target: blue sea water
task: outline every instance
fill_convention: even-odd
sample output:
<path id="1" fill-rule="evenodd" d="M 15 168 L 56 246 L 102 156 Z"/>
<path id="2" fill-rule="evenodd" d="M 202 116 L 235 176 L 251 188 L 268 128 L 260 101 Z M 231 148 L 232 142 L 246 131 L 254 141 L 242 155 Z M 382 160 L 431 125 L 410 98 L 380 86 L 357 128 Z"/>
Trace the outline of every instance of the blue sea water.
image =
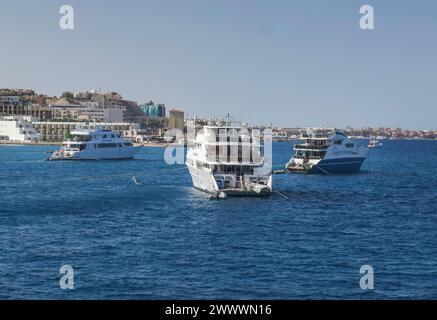
<path id="1" fill-rule="evenodd" d="M 437 141 L 391 141 L 385 140 L 382 148 L 373 149 L 360 174 L 336 176 L 316 175 L 274 175 L 274 188 L 289 199 L 276 194 L 267 199 L 245 198 L 231 198 L 225 201 L 209 201 L 207 195 L 192 188 L 188 171 L 181 165 L 169 166 L 163 161 L 163 148 L 143 148 L 135 160 L 119 161 L 54 162 L 43 161 L 45 151 L 54 147 L 28 146 L 0 146 L 0 298 L 59 299 L 298 299 L 320 298 L 325 299 L 437 299 Z M 63 290 L 59 288 L 60 267 L 66 263 L 74 267 L 74 290 Z M 366 264 L 374 268 L 374 290 L 362 290 L 359 285 L 361 266 Z M 290 143 L 274 143 L 274 164 L 285 164 L 291 154 Z M 143 185 L 135 185 L 130 178 L 135 175 Z"/>

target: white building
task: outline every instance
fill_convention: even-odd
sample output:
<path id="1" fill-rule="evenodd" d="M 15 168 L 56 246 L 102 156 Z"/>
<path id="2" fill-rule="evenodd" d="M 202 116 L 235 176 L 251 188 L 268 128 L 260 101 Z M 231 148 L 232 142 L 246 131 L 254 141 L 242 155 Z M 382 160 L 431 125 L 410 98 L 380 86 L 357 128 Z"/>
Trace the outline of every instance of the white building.
<path id="1" fill-rule="evenodd" d="M 87 115 L 92 119 L 96 119 L 97 121 L 110 122 L 123 122 L 124 116 L 125 107 L 116 105 L 108 106 L 101 106 L 98 102 L 92 101 L 88 101 L 82 103 L 86 108 L 81 111 L 82 114 Z"/>
<path id="2" fill-rule="evenodd" d="M 41 135 L 43 141 L 57 142 L 65 140 L 66 135 L 73 131 L 80 129 L 91 129 L 110 130 L 119 133 L 122 137 L 127 138 L 131 138 L 135 137 L 135 132 L 140 129 L 140 123 L 127 123 L 123 122 L 119 123 L 113 122 L 65 122 L 53 121 L 55 122 L 37 121 L 39 122 L 34 122 L 34 126 Z"/>
<path id="3" fill-rule="evenodd" d="M 110 106 L 101 106 L 98 102 L 90 101 L 85 102 L 81 102 L 81 104 L 73 104 L 51 105 L 54 110 L 55 118 L 68 119 L 91 120 L 101 121 L 106 122 L 123 122 L 125 107 L 116 105 Z"/>
<path id="4" fill-rule="evenodd" d="M 36 142 L 41 140 L 41 136 L 35 129 L 32 124 L 33 120 L 31 116 L 7 116 L 0 118 L 0 139 L 3 140 L 22 142 Z"/>

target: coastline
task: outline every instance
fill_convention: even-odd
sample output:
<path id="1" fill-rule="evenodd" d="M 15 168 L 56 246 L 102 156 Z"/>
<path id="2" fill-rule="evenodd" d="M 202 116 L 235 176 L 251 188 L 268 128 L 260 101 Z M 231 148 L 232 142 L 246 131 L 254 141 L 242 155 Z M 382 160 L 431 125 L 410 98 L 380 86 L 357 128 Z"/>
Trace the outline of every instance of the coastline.
<path id="1" fill-rule="evenodd" d="M 25 146 L 62 146 L 62 142 L 58 143 L 54 142 L 33 142 L 13 141 L 0 141 L 0 146 L 3 145 Z M 150 147 L 166 147 L 170 144 L 166 143 L 146 143 L 144 144 L 134 144 L 135 146 Z"/>
<path id="2" fill-rule="evenodd" d="M 0 145 L 19 146 L 57 146 L 61 147 L 63 143 L 49 142 L 43 142 L 45 141 L 37 142 L 30 142 L 16 141 L 12 141 L 0 140 Z M 148 143 L 142 144 L 134 143 L 135 146 L 150 147 L 166 147 L 172 144 L 167 143 Z M 389 140 L 398 140 L 400 141 L 404 140 L 409 141 L 413 140 L 428 141 L 437 141 L 437 139 L 417 138 L 390 138 Z M 287 142 L 289 143 L 299 139 L 288 140 L 284 140 L 276 140 L 273 142 L 283 142 L 281 143 Z M 357 138 L 359 139 L 368 140 L 368 138 Z M 181 147 L 183 145 L 174 145 L 177 147 Z"/>
<path id="3" fill-rule="evenodd" d="M 18 146 L 16 145 L 31 146 L 45 146 L 43 145 L 50 146 L 61 146 L 62 144 L 63 143 L 47 142 L 40 142 L 34 143 L 36 142 L 30 142 L 14 141 L 2 140 L 1 142 L 0 140 L 0 145 L 11 145 Z"/>
<path id="4" fill-rule="evenodd" d="M 395 141 L 437 141 L 437 138 L 432 139 L 430 138 L 414 138 L 404 137 L 401 137 L 397 138 L 391 138 L 381 139 L 380 141 L 388 140 Z M 287 140 L 283 139 L 279 140 L 273 140 L 273 142 L 292 142 L 298 140 L 302 140 L 298 138 L 294 139 L 291 139 Z M 357 140 L 368 140 L 371 138 L 367 137 L 350 137 Z"/>

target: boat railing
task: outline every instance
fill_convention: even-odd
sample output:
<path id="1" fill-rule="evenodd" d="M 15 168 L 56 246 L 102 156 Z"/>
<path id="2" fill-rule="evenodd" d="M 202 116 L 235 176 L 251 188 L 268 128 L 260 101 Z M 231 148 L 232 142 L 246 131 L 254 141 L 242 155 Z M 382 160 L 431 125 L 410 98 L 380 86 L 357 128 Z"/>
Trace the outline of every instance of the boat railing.
<path id="1" fill-rule="evenodd" d="M 293 156 L 294 159 L 298 159 L 311 160 L 319 160 L 323 159 L 323 157 L 315 156 L 304 156 L 297 155 Z"/>
<path id="2" fill-rule="evenodd" d="M 314 145 L 300 144 L 296 144 L 295 146 L 294 144 L 294 149 L 298 149 L 313 150 L 325 150 L 330 146 L 328 145 L 320 146 Z"/>
<path id="3" fill-rule="evenodd" d="M 301 137 L 304 138 L 310 138 L 308 139 L 315 138 L 326 138 L 328 139 L 332 137 L 335 132 L 336 131 L 330 130 L 332 129 L 329 129 L 325 130 L 312 130 L 306 131 L 301 133 Z"/>
<path id="4" fill-rule="evenodd" d="M 264 159 L 262 156 L 227 156 L 218 155 L 216 156 L 208 156 L 207 159 L 208 161 L 217 162 L 227 163 L 230 162 L 236 162 L 246 164 L 255 164 L 262 163 Z"/>

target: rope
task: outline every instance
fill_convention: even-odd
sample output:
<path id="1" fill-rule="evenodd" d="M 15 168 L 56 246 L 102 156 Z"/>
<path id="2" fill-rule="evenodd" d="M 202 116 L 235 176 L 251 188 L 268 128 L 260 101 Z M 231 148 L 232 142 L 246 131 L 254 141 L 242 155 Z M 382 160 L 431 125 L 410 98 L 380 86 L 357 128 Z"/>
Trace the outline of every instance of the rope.
<path id="1" fill-rule="evenodd" d="M 132 178 L 133 182 L 137 185 L 142 185 L 142 183 L 138 182 L 135 176 L 132 176 Z"/>
<path id="2" fill-rule="evenodd" d="M 319 166 L 315 164 L 313 165 L 315 166 L 320 169 L 320 170 L 328 175 L 332 175 L 330 173 L 323 169 Z"/>
<path id="3" fill-rule="evenodd" d="M 274 190 L 274 192 L 288 200 L 289 198 L 283 194 L 278 191 Z"/>

